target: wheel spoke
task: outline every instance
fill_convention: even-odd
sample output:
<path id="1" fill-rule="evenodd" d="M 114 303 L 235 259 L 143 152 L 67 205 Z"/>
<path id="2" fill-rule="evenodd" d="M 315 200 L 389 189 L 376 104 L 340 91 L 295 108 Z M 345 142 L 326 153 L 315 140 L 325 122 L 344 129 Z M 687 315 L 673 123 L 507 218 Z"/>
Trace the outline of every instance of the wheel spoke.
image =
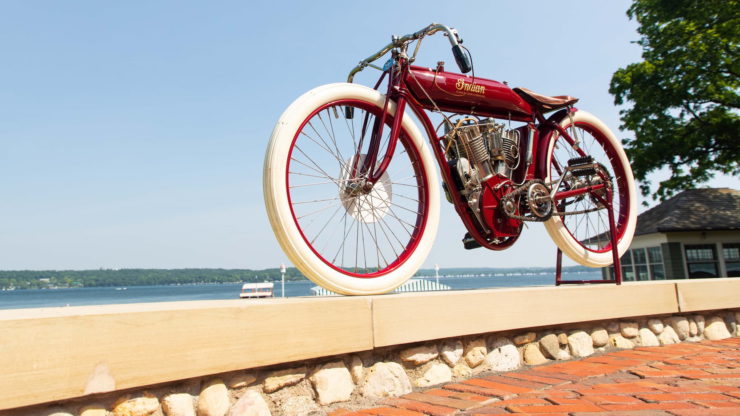
<path id="1" fill-rule="evenodd" d="M 322 182 L 317 182 L 304 184 L 298 185 L 292 185 L 291 184 L 290 189 L 308 187 L 322 185 L 332 183 L 337 183 L 334 181 L 324 181 Z"/>
<path id="2" fill-rule="evenodd" d="M 399 245 L 402 249 L 404 246 L 404 242 L 401 241 L 398 237 L 393 230 L 393 229 L 383 217 L 380 221 L 380 222 L 393 237 L 394 239 Z M 394 246 L 393 241 L 392 242 L 386 233 L 386 238 L 387 238 L 390 244 L 390 246 L 393 250 L 395 255 L 398 256 L 399 254 L 396 250 Z M 382 231 L 383 227 L 381 227 Z"/>
<path id="3" fill-rule="evenodd" d="M 331 201 L 340 200 L 339 196 L 334 198 L 320 199 L 316 200 L 304 201 L 296 202 L 292 202 L 293 205 L 308 204 L 314 203 L 321 202 Z"/>
<path id="4" fill-rule="evenodd" d="M 323 149 L 327 151 L 334 159 L 338 161 L 340 165 L 344 166 L 344 160 L 341 156 L 341 154 L 332 153 L 332 150 L 329 149 L 328 146 L 322 138 L 321 143 L 305 132 L 302 131 L 301 134 L 310 140 L 318 146 Z M 309 126 L 313 128 L 310 122 Z M 318 136 L 318 131 L 317 134 Z"/>
<path id="5" fill-rule="evenodd" d="M 333 123 L 331 118 L 331 114 L 329 114 L 327 118 L 329 122 L 330 128 L 330 132 L 328 129 L 329 136 L 335 149 L 341 160 L 347 160 L 342 154 L 338 147 L 336 139 L 336 135 L 334 131 Z M 333 111 L 337 111 L 335 106 Z"/>
<path id="6" fill-rule="evenodd" d="M 377 239 L 377 229 L 376 222 L 373 222 L 373 228 L 371 231 L 366 222 L 364 225 L 367 230 L 375 245 L 375 252 L 376 258 L 378 265 L 376 269 L 379 270 L 380 268 L 380 263 L 381 257 L 387 267 L 388 263 L 385 259 L 380 249 L 380 245 Z M 373 206 L 371 206 L 371 211 L 374 217 L 378 214 Z"/>
<path id="7" fill-rule="evenodd" d="M 314 168 L 297 159 L 293 158 L 291 160 L 303 166 L 313 170 L 319 173 L 323 174 L 322 178 L 327 178 L 329 179 L 336 184 L 339 185 L 340 181 L 327 173 L 322 169 L 317 166 L 319 165 L 315 165 L 315 162 L 311 162 L 317 167 L 315 168 Z"/>
<path id="8" fill-rule="evenodd" d="M 326 221 L 324 225 L 315 236 L 312 240 L 310 244 L 314 244 L 316 241 L 321 235 L 326 228 L 331 222 L 331 221 L 336 215 L 340 210 L 341 206 L 340 206 L 336 208 L 336 209 L 329 219 Z"/>
<path id="9" fill-rule="evenodd" d="M 333 207 L 334 206 L 332 203 L 321 208 L 306 214 L 296 217 L 297 219 L 301 219 L 317 214 Z"/>

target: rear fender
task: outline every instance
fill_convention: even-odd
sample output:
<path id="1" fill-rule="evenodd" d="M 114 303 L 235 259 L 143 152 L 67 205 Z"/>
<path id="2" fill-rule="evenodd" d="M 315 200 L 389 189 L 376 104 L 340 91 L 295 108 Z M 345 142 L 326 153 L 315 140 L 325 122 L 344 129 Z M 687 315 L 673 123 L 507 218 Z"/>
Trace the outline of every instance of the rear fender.
<path id="1" fill-rule="evenodd" d="M 548 152 L 549 144 L 557 130 L 554 126 L 560 124 L 567 117 L 569 113 L 576 112 L 576 108 L 562 109 L 550 116 L 545 122 L 540 124 L 538 131 L 539 141 L 538 139 L 536 152 L 537 156 L 535 172 L 535 177 L 542 180 L 546 179 L 547 173 Z"/>

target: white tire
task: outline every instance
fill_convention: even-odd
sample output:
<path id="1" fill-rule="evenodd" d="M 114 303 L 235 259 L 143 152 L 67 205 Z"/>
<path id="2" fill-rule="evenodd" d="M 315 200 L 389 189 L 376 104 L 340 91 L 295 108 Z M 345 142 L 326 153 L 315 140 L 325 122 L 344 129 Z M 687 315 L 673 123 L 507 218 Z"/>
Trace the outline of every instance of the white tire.
<path id="1" fill-rule="evenodd" d="M 295 100 L 280 117 L 272 133 L 264 162 L 263 187 L 266 208 L 271 225 L 280 245 L 293 264 L 307 277 L 322 287 L 341 294 L 362 295 L 386 293 L 401 285 L 416 272 L 428 255 L 436 235 L 439 217 L 439 190 L 433 156 L 421 133 L 408 114 L 401 120 L 405 138 L 399 140 L 390 167 L 369 192 L 349 193 L 351 165 L 362 164 L 367 155 L 359 139 L 363 119 L 376 120 L 374 116 L 382 111 L 386 96 L 375 90 L 355 84 L 337 83 L 315 88 Z M 343 111 L 349 104 L 355 108 L 353 116 L 348 118 Z M 395 103 L 390 102 L 389 113 L 395 115 Z M 391 126 L 386 123 L 383 134 L 387 136 Z M 342 141 L 341 132 L 346 127 L 347 133 Z M 378 158 L 382 158 L 384 150 L 380 149 Z M 410 179 L 401 176 L 410 172 Z M 371 141 L 366 136 L 364 145 Z"/>
<path id="2" fill-rule="evenodd" d="M 617 246 L 620 258 L 630 246 L 636 225 L 636 196 L 634 178 L 626 155 L 620 143 L 606 125 L 590 113 L 579 110 L 570 117 L 566 116 L 561 122 L 561 126 L 571 131 L 571 123 L 575 123 L 580 142 L 577 149 L 565 142 L 557 132 L 553 133 L 548 147 L 546 181 L 550 182 L 559 178 L 556 166 L 567 166 L 567 159 L 581 156 L 585 153 L 594 157 L 595 161 L 606 167 L 611 177 L 614 188 L 613 200 L 617 230 Z M 582 265 L 592 267 L 603 267 L 611 265 L 613 261 L 611 246 L 607 233 L 609 229 L 608 213 L 606 208 L 589 213 L 560 216 L 555 215 L 544 224 L 551 238 L 556 244 L 569 258 Z M 564 212 L 584 211 L 597 206 L 594 198 L 587 195 L 579 198 L 566 199 L 568 205 Z"/>

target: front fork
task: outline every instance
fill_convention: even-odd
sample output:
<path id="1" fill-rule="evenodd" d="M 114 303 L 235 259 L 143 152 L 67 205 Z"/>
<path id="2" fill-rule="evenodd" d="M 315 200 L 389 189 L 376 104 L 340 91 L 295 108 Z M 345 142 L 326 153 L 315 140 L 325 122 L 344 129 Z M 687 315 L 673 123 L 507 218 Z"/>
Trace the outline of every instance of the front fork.
<path id="1" fill-rule="evenodd" d="M 376 119 L 370 133 L 370 140 L 367 153 L 362 160 L 361 155 L 364 138 L 364 134 L 367 130 L 367 119 L 363 124 L 363 133 L 357 148 L 352 168 L 351 183 L 356 183 L 360 191 L 368 192 L 387 170 L 395 150 L 399 137 L 406 104 L 406 98 L 400 91 L 400 87 L 395 81 L 396 77 L 392 74 L 389 80 L 389 86 L 383 110 L 380 117 Z M 395 101 L 396 107 L 385 153 L 380 161 L 380 165 L 376 164 L 381 148 L 384 129 L 389 113 L 389 105 L 390 101 Z"/>
<path id="2" fill-rule="evenodd" d="M 380 162 L 380 166 L 375 166 L 375 162 L 380 151 L 381 139 L 387 113 L 387 108 L 383 113 L 381 117 L 381 122 L 376 130 L 378 132 L 373 132 L 368 155 L 365 159 L 366 163 L 371 163 L 370 169 L 365 171 L 370 173 L 367 178 L 367 182 L 375 184 L 387 169 L 395 150 L 400 132 L 402 120 L 406 102 L 405 98 L 399 94 L 396 101 L 396 110 L 391 129 L 388 143 L 385 154 Z"/>

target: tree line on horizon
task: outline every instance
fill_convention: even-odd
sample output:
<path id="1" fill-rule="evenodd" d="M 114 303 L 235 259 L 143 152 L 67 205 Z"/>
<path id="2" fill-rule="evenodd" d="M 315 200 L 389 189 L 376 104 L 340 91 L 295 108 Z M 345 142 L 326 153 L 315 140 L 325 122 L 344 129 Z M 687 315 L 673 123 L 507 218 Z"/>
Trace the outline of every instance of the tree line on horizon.
<path id="1" fill-rule="evenodd" d="M 17 289 L 35 289 L 81 287 L 107 287 L 196 284 L 246 283 L 268 281 L 278 281 L 282 278 L 278 268 L 256 270 L 248 269 L 109 269 L 87 270 L 54 270 L 36 271 L 30 270 L 0 271 L 0 290 Z M 554 267 L 485 268 L 460 267 L 462 268 L 440 268 L 440 276 L 467 275 L 490 275 L 510 273 L 527 274 L 531 273 L 554 272 Z M 285 276 L 286 281 L 307 280 L 295 267 L 288 267 Z M 435 269 L 420 269 L 415 275 L 421 277 L 431 277 L 435 275 Z M 593 270 L 582 266 L 563 267 L 564 271 L 573 272 Z"/>
<path id="2" fill-rule="evenodd" d="M 280 269 L 274 268 L 261 270 L 239 269 L 108 269 L 90 270 L 0 271 L 0 289 L 38 289 L 47 288 L 132 286 L 221 283 L 274 281 L 281 279 Z M 287 281 L 305 279 L 301 273 L 295 268 L 287 268 L 285 277 Z"/>

